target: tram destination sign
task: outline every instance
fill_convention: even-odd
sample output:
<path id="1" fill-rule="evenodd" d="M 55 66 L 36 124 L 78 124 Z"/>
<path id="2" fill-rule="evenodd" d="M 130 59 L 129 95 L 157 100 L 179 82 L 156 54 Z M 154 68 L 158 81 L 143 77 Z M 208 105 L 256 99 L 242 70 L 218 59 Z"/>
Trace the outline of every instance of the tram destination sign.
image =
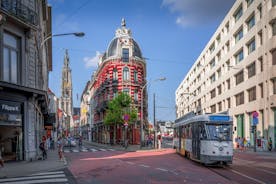
<path id="1" fill-rule="evenodd" d="M 212 121 L 229 121 L 230 120 L 230 116 L 225 116 L 211 115 L 213 116 L 209 116 L 209 120 Z"/>
<path id="2" fill-rule="evenodd" d="M 13 102 L 0 100 L 0 113 L 4 113 L 19 114 L 21 113 L 21 107 L 20 103 Z"/>

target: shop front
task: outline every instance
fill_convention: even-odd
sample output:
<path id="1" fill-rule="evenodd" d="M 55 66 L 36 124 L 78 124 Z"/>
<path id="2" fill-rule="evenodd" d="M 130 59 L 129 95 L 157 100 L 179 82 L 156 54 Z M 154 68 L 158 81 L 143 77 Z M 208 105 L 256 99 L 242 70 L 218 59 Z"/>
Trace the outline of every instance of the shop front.
<path id="1" fill-rule="evenodd" d="M 0 147 L 4 161 L 16 161 L 23 160 L 24 156 L 23 155 L 23 144 L 24 146 L 23 139 L 24 126 L 23 119 L 23 107 L 22 103 L 12 101 L 0 100 Z"/>

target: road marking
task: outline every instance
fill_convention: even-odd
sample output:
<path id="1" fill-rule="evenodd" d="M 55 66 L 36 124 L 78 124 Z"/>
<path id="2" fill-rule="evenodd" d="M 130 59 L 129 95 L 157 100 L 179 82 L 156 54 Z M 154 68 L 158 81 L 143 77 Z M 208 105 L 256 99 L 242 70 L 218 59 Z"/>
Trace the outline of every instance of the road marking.
<path id="1" fill-rule="evenodd" d="M 139 166 L 147 168 L 151 167 L 150 166 L 142 164 L 139 165 Z"/>
<path id="2" fill-rule="evenodd" d="M 65 153 L 69 153 L 71 151 L 69 150 L 64 150 Z"/>
<path id="3" fill-rule="evenodd" d="M 88 150 L 87 149 L 83 149 L 80 151 L 84 152 L 88 152 Z"/>
<path id="4" fill-rule="evenodd" d="M 257 167 L 257 170 L 260 170 L 273 175 L 276 175 L 276 173 L 274 172 L 263 169 L 258 169 Z"/>
<path id="5" fill-rule="evenodd" d="M 134 165 L 134 163 L 132 162 L 127 161 L 126 163 L 131 164 L 129 165 Z"/>
<path id="6" fill-rule="evenodd" d="M 46 178 L 48 179 L 62 177 L 66 177 L 65 174 L 58 174 L 56 175 L 52 175 L 36 176 L 32 176 L 22 177 L 14 178 L 0 179 L 0 182 L 7 182 L 12 181 L 10 182 L 16 181 L 15 183 L 20 181 L 17 180 L 21 180 L 34 179 L 46 179 Z M 64 179 L 68 180 L 65 178 L 61 178 L 59 179 Z M 30 180 L 27 181 L 30 182 Z"/>
<path id="7" fill-rule="evenodd" d="M 68 179 L 64 178 L 53 178 L 51 179 L 36 180 L 26 181 L 21 181 L 9 182 L 6 184 L 30 184 L 45 183 L 51 183 L 64 182 L 68 182 Z"/>
<path id="8" fill-rule="evenodd" d="M 98 150 L 91 148 L 90 150 L 94 152 L 97 152 Z"/>
<path id="9" fill-rule="evenodd" d="M 230 169 L 231 171 L 242 176 L 252 180 L 256 182 L 261 184 L 265 184 L 265 182 L 259 180 L 251 177 L 239 172 L 232 169 Z"/>
<path id="10" fill-rule="evenodd" d="M 163 171 L 168 172 L 168 170 L 161 168 L 157 168 L 155 169 Z"/>
<path id="11" fill-rule="evenodd" d="M 106 149 L 98 149 L 101 151 L 106 151 Z"/>
<path id="12" fill-rule="evenodd" d="M 116 151 L 113 149 L 107 149 L 110 151 Z"/>
<path id="13" fill-rule="evenodd" d="M 73 153 L 76 153 L 80 151 L 75 149 L 71 151 L 75 152 Z"/>

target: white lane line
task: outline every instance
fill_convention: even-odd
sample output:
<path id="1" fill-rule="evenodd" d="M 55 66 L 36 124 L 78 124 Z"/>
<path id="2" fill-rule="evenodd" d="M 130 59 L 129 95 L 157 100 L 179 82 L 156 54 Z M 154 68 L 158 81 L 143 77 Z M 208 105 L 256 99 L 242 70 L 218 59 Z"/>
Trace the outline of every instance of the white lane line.
<path id="1" fill-rule="evenodd" d="M 30 175 L 33 176 L 43 175 L 50 174 L 62 174 L 65 172 L 61 171 L 55 171 L 57 172 L 54 171 L 52 172 L 44 172 Z"/>
<path id="2" fill-rule="evenodd" d="M 75 152 L 73 153 L 76 153 L 80 151 L 75 149 L 71 151 Z"/>
<path id="3" fill-rule="evenodd" d="M 265 182 L 259 180 L 246 175 L 237 171 L 230 169 L 231 171 L 242 176 L 252 180 L 256 182 L 261 184 L 265 184 Z"/>
<path id="4" fill-rule="evenodd" d="M 168 172 L 168 170 L 161 168 L 157 168 L 155 169 L 163 171 Z"/>
<path id="5" fill-rule="evenodd" d="M 106 151 L 106 149 L 100 149 L 98 150 L 105 151 Z"/>
<path id="6" fill-rule="evenodd" d="M 66 178 L 52 178 L 54 179 L 49 179 L 37 180 L 33 180 L 29 181 L 31 180 L 22 181 L 18 181 L 5 183 L 6 184 L 30 184 L 45 183 L 53 183 L 64 182 L 68 182 L 68 179 Z"/>
<path id="7" fill-rule="evenodd" d="M 65 153 L 69 153 L 71 151 L 69 150 L 64 150 Z"/>
<path id="8" fill-rule="evenodd" d="M 94 152 L 97 152 L 98 150 L 91 148 L 90 150 Z"/>
<path id="9" fill-rule="evenodd" d="M 84 152 L 88 152 L 88 150 L 87 149 L 83 149 L 80 151 Z"/>
<path id="10" fill-rule="evenodd" d="M 134 163 L 132 162 L 127 161 L 126 163 L 131 164 L 129 165 L 134 165 Z"/>
<path id="11" fill-rule="evenodd" d="M 139 165 L 139 166 L 147 168 L 151 167 L 150 166 L 142 164 Z"/>
<path id="12" fill-rule="evenodd" d="M 116 151 L 113 149 L 107 149 L 110 151 Z"/>
<path id="13" fill-rule="evenodd" d="M 260 170 L 267 173 L 274 175 L 276 175 L 276 173 L 274 172 L 263 169 L 258 169 L 257 167 L 257 170 Z"/>
<path id="14" fill-rule="evenodd" d="M 51 178 L 66 177 L 65 174 L 56 174 L 58 175 L 54 175 L 38 176 L 32 176 L 22 177 L 14 178 L 0 179 L 0 182 L 4 182 L 15 181 L 21 180 L 34 179 L 41 179 L 46 178 L 44 179 L 49 178 L 49 179 Z"/>

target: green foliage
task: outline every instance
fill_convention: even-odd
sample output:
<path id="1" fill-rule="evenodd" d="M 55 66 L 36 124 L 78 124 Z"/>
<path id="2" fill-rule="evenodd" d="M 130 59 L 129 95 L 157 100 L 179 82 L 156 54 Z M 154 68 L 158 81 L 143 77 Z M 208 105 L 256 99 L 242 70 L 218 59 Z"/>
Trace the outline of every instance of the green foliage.
<path id="1" fill-rule="evenodd" d="M 137 109 L 133 108 L 132 105 L 132 101 L 131 97 L 127 94 L 123 93 L 119 93 L 119 95 L 108 103 L 108 107 L 104 118 L 104 123 L 107 125 L 123 124 L 124 122 L 123 116 L 126 114 L 128 114 L 130 118 L 131 119 L 127 122 L 130 124 L 137 120 L 137 113 L 138 113 Z"/>

